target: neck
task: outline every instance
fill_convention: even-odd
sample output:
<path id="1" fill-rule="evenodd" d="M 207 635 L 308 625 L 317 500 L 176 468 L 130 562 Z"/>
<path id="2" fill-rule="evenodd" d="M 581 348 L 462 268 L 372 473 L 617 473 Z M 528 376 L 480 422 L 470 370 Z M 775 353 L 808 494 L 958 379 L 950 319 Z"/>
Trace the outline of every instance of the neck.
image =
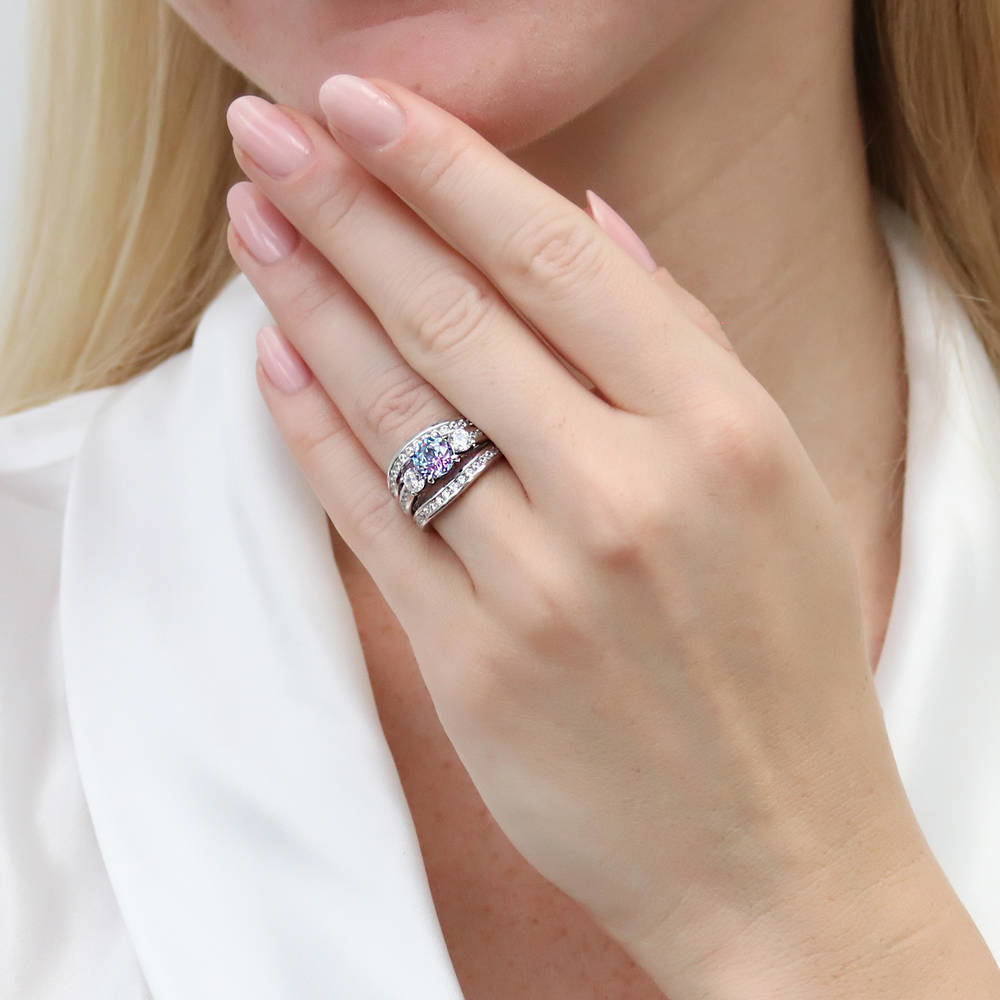
<path id="1" fill-rule="evenodd" d="M 578 203 L 590 186 L 630 220 L 660 263 L 716 313 L 746 366 L 783 409 L 855 531 L 860 546 L 876 546 L 898 528 L 889 498 L 898 491 L 899 458 L 905 443 L 901 338 L 892 271 L 877 220 L 866 165 L 854 79 L 850 4 L 804 4 L 799 0 L 729 0 L 705 23 L 651 63 L 599 106 L 514 155 L 525 168 Z M 896 570 L 874 573 L 890 591 Z"/>

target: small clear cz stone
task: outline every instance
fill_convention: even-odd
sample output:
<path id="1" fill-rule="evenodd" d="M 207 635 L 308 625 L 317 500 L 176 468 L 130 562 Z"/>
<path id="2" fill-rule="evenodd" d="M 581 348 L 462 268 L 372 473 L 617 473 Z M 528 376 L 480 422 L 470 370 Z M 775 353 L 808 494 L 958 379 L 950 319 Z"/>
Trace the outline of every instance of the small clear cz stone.
<path id="1" fill-rule="evenodd" d="M 410 493 L 415 494 L 424 488 L 425 484 L 425 480 L 412 467 L 406 469 L 402 478 L 402 484 Z"/>
<path id="2" fill-rule="evenodd" d="M 456 452 L 464 452 L 470 449 L 474 443 L 474 439 L 472 433 L 466 428 L 462 427 L 452 431 L 450 437 L 451 448 Z"/>

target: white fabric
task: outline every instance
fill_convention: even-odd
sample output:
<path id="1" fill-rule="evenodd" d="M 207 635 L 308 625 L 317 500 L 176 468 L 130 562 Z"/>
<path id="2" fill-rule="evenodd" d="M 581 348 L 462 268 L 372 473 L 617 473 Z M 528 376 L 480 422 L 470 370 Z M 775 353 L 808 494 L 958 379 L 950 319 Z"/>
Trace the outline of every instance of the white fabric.
<path id="1" fill-rule="evenodd" d="M 324 998 L 462 1000 L 431 897 L 411 817 L 378 717 L 349 600 L 329 549 L 324 512 L 286 450 L 255 385 L 254 332 L 271 317 L 247 280 L 238 276 L 208 309 L 190 348 L 120 386 L 93 390 L 0 419 L 0 994 L 23 1000 L 263 1000 Z M 931 845 L 994 952 L 1000 954 L 1000 466 L 1000 386 L 963 311 L 919 259 L 915 234 L 903 214 L 886 205 L 883 217 L 901 289 L 910 401 L 901 571 L 876 682 L 905 784 Z"/>

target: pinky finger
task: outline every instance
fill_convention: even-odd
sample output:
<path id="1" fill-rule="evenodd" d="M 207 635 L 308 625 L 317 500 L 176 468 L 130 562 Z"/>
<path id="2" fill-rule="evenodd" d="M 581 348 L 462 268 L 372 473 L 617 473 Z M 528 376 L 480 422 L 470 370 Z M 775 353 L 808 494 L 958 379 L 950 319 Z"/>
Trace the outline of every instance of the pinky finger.
<path id="1" fill-rule="evenodd" d="M 387 489 L 384 472 L 376 466 L 326 392 L 288 339 L 275 326 L 267 326 L 257 334 L 258 362 L 256 368 L 258 387 L 290 451 L 338 532 L 364 566 L 401 622 L 420 621 L 428 599 L 435 603 L 445 598 L 450 602 L 473 590 L 470 576 L 452 549 L 435 530 L 422 531 L 403 511 Z"/>
<path id="2" fill-rule="evenodd" d="M 728 351 L 735 353 L 733 346 L 718 320 L 704 304 L 685 288 L 681 286 L 667 269 L 658 265 L 648 248 L 635 231 L 621 215 L 592 190 L 586 190 L 588 212 L 601 229 L 634 259 L 652 273 L 657 281 L 672 295 L 675 304 L 694 324 Z"/>

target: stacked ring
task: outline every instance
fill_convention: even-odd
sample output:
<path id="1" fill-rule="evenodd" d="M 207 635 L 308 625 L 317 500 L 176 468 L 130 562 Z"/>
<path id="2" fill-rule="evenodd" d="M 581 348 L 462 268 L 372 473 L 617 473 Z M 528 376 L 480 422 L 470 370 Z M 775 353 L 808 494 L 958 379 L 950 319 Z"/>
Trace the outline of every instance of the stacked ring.
<path id="1" fill-rule="evenodd" d="M 437 422 L 425 428 L 411 438 L 399 450 L 387 469 L 387 486 L 405 512 L 411 515 L 421 528 L 425 528 L 432 518 L 468 487 L 501 453 L 482 431 L 465 417 Z M 428 495 L 428 489 L 438 481 L 444 481 L 443 485 Z"/>

